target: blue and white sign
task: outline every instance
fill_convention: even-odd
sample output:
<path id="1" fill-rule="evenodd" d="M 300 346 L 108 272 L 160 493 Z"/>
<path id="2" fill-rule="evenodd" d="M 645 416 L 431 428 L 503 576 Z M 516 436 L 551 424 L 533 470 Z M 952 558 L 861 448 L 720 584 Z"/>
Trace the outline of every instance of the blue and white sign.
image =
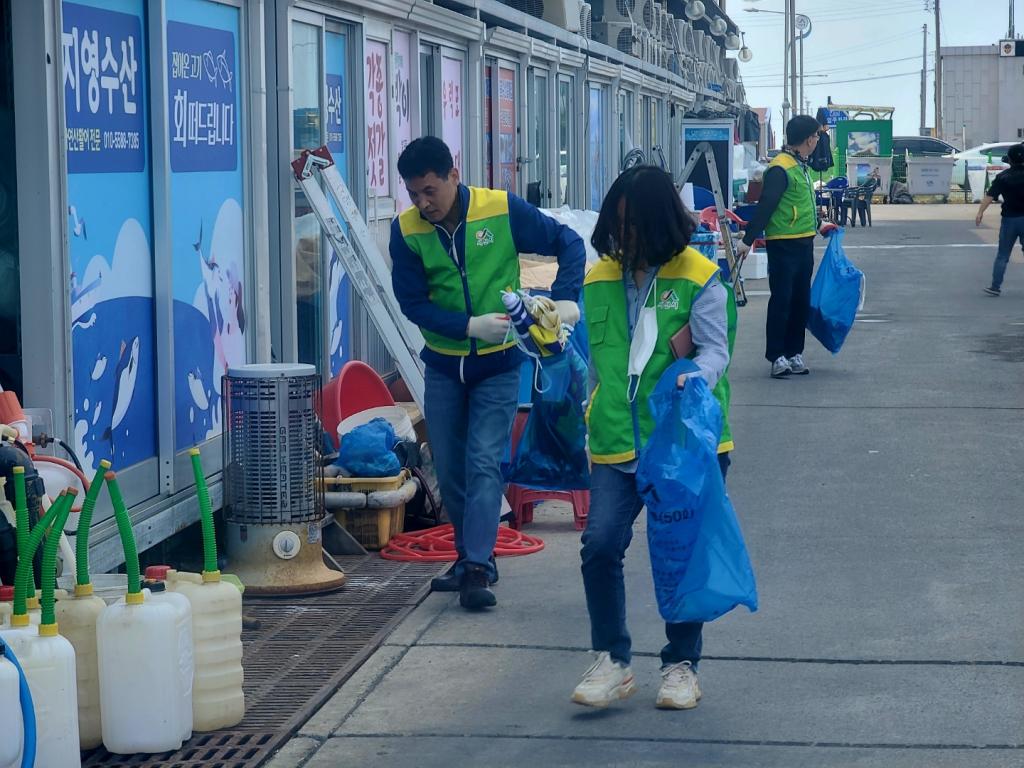
<path id="1" fill-rule="evenodd" d="M 238 61 L 239 8 L 205 0 L 176 0 L 168 5 L 166 75 L 169 83 L 167 116 L 171 163 L 175 425 L 175 446 L 178 451 L 213 437 L 221 431 L 221 380 L 227 368 L 247 362 L 246 251 L 241 153 L 243 130 L 238 97 L 242 82 Z"/>
<path id="2" fill-rule="evenodd" d="M 693 142 L 710 141 L 724 141 L 731 142 L 732 136 L 731 128 L 725 127 L 705 128 L 687 127 L 684 130 L 684 140 L 688 143 Z"/>
<path id="3" fill-rule="evenodd" d="M 237 148 L 238 86 L 235 35 L 231 31 L 175 21 L 167 21 L 168 68 L 168 113 L 170 120 L 170 158 L 172 171 L 231 171 L 237 169 L 238 155 Z"/>
<path id="4" fill-rule="evenodd" d="M 830 127 L 835 127 L 839 121 L 849 121 L 849 112 L 845 110 L 838 110 L 824 109 L 826 125 Z"/>
<path id="5" fill-rule="evenodd" d="M 156 455 L 156 345 L 153 296 L 151 178 L 147 157 L 147 52 L 143 33 L 144 0 L 104 0 L 103 8 L 81 3 L 63 3 L 62 63 L 68 141 L 67 210 L 74 434 L 72 443 L 90 475 L 104 458 L 121 470 Z"/>
<path id="6" fill-rule="evenodd" d="M 142 21 L 140 15 L 65 2 L 62 6 L 63 27 L 61 37 L 63 80 L 65 99 L 67 156 L 69 173 L 112 173 L 141 171 L 146 167 L 145 114 L 141 104 L 144 84 Z"/>

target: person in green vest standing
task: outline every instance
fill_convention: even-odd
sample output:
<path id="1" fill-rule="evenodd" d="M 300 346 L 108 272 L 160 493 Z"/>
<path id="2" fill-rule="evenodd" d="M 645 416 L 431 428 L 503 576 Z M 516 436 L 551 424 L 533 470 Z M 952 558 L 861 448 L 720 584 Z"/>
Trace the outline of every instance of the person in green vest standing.
<path id="1" fill-rule="evenodd" d="M 502 291 L 520 288 L 519 252 L 556 256 L 559 267 L 550 292 L 564 324 L 573 325 L 579 320 L 578 304 L 586 260 L 583 240 L 573 231 L 510 192 L 463 186 L 449 149 L 441 139 L 429 136 L 415 139 L 402 151 L 397 164 L 413 205 L 395 218 L 391 230 L 392 287 L 404 315 L 420 328 L 426 344 L 420 355 L 425 364 L 425 416 L 444 506 L 454 529 L 458 560 L 449 573 L 432 581 L 434 591 L 460 591 L 460 605 L 473 611 L 497 604 L 490 586 L 499 578 L 492 553 L 497 537 L 504 484 L 501 467 L 519 400 L 520 371 L 525 357 L 519 350 L 502 299 Z"/>
<path id="2" fill-rule="evenodd" d="M 638 166 L 619 175 L 604 200 L 591 242 L 603 258 L 589 270 L 584 281 L 584 310 L 589 338 L 591 377 L 594 384 L 588 407 L 589 447 L 592 459 L 591 504 L 582 541 L 582 572 L 591 627 L 591 646 L 596 658 L 572 694 L 572 702 L 600 708 L 631 695 L 637 689 L 630 666 L 631 642 L 625 619 L 624 555 L 632 536 L 633 524 L 644 505 L 636 486 L 637 455 L 654 428 L 647 400 L 662 374 L 681 356 L 692 358 L 704 378 L 722 407 L 723 425 L 718 454 L 723 478 L 729 465 L 733 442 L 728 424 L 729 384 L 726 374 L 735 335 L 736 317 L 734 294 L 723 281 L 717 266 L 688 244 L 695 228 L 668 173 L 653 166 Z M 687 709 L 695 707 L 701 695 L 696 672 L 701 653 L 703 623 L 666 623 L 667 644 L 661 652 L 662 681 L 656 701 L 658 708 Z M 676 383 L 685 387 L 685 373 Z"/>
<path id="3" fill-rule="evenodd" d="M 809 370 L 803 359 L 806 326 L 809 313 L 811 280 L 814 262 L 814 237 L 817 232 L 825 236 L 838 227 L 830 222 L 819 227 L 815 194 L 807 163 L 819 140 L 820 123 L 808 115 L 797 115 L 786 125 L 786 146 L 771 162 L 764 175 L 764 185 L 755 213 L 737 250 L 740 258 L 748 253 L 754 241 L 764 233 L 768 257 L 770 297 L 767 311 L 766 334 L 766 358 L 771 364 L 770 375 L 775 378 L 809 374 Z"/>

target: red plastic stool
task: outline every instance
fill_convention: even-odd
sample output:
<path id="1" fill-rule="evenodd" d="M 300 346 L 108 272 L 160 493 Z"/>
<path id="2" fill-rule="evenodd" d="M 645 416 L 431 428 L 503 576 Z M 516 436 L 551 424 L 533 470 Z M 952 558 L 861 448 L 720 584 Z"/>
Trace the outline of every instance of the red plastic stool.
<path id="1" fill-rule="evenodd" d="M 558 500 L 567 502 L 572 505 L 575 529 L 581 530 L 585 529 L 590 503 L 590 490 L 575 490 L 569 491 L 533 489 L 509 483 L 506 490 L 506 497 L 511 508 L 512 518 L 509 527 L 518 530 L 524 525 L 533 522 L 534 504 L 544 501 Z M 511 454 L 514 459 L 519 442 L 525 429 L 529 413 L 529 409 L 520 409 L 515 418 L 512 431 Z"/>
<path id="2" fill-rule="evenodd" d="M 360 361 L 350 361 L 344 364 L 339 374 L 322 389 L 321 409 L 319 414 L 323 428 L 330 437 L 336 449 L 339 444 L 337 429 L 343 419 L 371 408 L 385 406 L 393 406 L 395 402 L 387 386 L 373 368 Z"/>

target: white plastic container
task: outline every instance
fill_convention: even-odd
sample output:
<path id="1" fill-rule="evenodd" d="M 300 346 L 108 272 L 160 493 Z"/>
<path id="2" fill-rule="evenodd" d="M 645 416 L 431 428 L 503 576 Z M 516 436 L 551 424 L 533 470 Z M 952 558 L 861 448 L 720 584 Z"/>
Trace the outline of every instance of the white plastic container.
<path id="1" fill-rule="evenodd" d="M 101 712 L 99 697 L 99 679 L 96 632 L 98 618 L 107 605 L 100 597 L 89 594 L 61 600 L 55 606 L 56 617 L 61 634 L 70 642 L 75 651 L 76 659 L 77 698 L 80 748 L 84 750 L 96 748 L 102 743 Z"/>
<path id="2" fill-rule="evenodd" d="M 106 607 L 97 622 L 98 656 L 103 743 L 110 752 L 117 754 L 154 753 L 177 750 L 181 745 L 185 726 L 181 721 L 178 632 L 177 610 L 169 602 L 157 602 L 128 594 L 125 599 Z M 162 699 L 157 706 L 145 706 L 146 696 L 158 696 Z"/>
<path id="3" fill-rule="evenodd" d="M 13 612 L 13 588 L 8 586 L 0 587 L 0 628 L 7 628 L 10 624 L 10 618 Z"/>
<path id="4" fill-rule="evenodd" d="M 35 768 L 80 768 L 80 760 L 76 682 L 75 652 L 68 640 L 59 634 L 30 636 L 21 653 L 15 651 L 27 678 L 33 701 L 36 719 L 37 741 Z"/>
<path id="5" fill-rule="evenodd" d="M 175 609 L 178 647 L 178 667 L 180 694 L 178 698 L 181 721 L 183 725 L 182 740 L 186 741 L 192 736 L 193 720 L 193 706 L 192 693 L 194 673 L 194 650 L 192 634 L 192 613 L 190 601 L 185 595 L 175 592 L 166 591 L 166 584 L 161 581 L 147 582 L 149 595 L 147 599 L 157 603 L 168 603 Z"/>
<path id="6" fill-rule="evenodd" d="M 20 677 L 14 665 L 0 654 L 0 722 L 3 728 L 3 735 L 0 739 L 0 768 L 20 768 L 21 756 L 23 745 L 23 722 L 20 701 Z"/>
<path id="7" fill-rule="evenodd" d="M 391 424 L 399 440 L 416 441 L 415 431 L 407 411 L 402 406 L 378 406 L 361 411 L 343 419 L 339 424 L 337 430 L 339 438 L 357 427 L 368 423 L 375 418 L 383 418 Z"/>
<path id="8" fill-rule="evenodd" d="M 198 585 L 188 581 L 175 581 L 175 589 L 189 599 L 192 608 L 193 636 L 195 655 L 195 674 L 193 688 L 193 729 L 200 732 L 210 731 L 237 725 L 244 718 L 244 707 L 241 631 L 241 594 L 236 587 L 225 581 L 209 581 Z"/>

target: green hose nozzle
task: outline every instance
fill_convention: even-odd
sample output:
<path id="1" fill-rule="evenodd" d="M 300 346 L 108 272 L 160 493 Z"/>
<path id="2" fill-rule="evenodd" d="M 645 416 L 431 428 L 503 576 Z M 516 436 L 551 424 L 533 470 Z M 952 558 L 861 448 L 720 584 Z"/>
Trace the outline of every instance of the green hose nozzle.
<path id="1" fill-rule="evenodd" d="M 200 459 L 200 452 L 198 448 L 193 448 L 189 450 L 195 480 L 200 510 L 203 539 L 204 563 L 203 578 L 204 582 L 214 582 L 220 580 L 220 574 L 217 564 L 217 556 L 216 541 L 212 507 L 207 486 Z"/>
<path id="2" fill-rule="evenodd" d="M 46 537 L 46 542 L 44 546 L 41 575 L 42 589 L 41 621 L 39 631 L 41 636 L 55 636 L 58 632 L 55 614 L 55 600 L 56 556 L 60 538 L 78 492 L 76 488 L 68 488 L 66 494 L 66 503 L 60 506 L 58 513 Z"/>
<path id="3" fill-rule="evenodd" d="M 86 494 L 81 511 L 76 538 L 76 579 L 75 596 L 85 596 L 92 594 L 92 586 L 90 581 L 88 557 L 89 556 L 88 541 L 92 519 L 96 502 L 104 480 L 104 473 L 111 468 L 111 463 L 104 459 L 97 470 Z"/>
<path id="4" fill-rule="evenodd" d="M 124 552 L 128 586 L 126 601 L 129 605 L 142 603 L 144 598 L 141 589 L 140 569 L 138 556 L 132 527 L 122 495 L 120 491 L 115 472 L 107 471 L 104 475 L 113 506 L 119 534 Z"/>
<path id="5" fill-rule="evenodd" d="M 23 627 L 28 625 L 27 597 L 30 589 L 33 597 L 35 593 L 32 569 L 32 562 L 36 551 L 45 533 L 66 507 L 69 513 L 74 497 L 63 490 L 58 498 L 33 529 L 27 538 L 24 553 L 20 553 L 15 578 L 15 596 L 11 624 L 15 627 Z"/>
<path id="6" fill-rule="evenodd" d="M 22 466 L 16 466 L 12 468 L 15 496 L 16 536 L 17 551 L 19 559 L 24 556 L 24 552 L 27 542 L 30 528 L 28 515 L 25 479 L 24 474 L 26 469 Z"/>

